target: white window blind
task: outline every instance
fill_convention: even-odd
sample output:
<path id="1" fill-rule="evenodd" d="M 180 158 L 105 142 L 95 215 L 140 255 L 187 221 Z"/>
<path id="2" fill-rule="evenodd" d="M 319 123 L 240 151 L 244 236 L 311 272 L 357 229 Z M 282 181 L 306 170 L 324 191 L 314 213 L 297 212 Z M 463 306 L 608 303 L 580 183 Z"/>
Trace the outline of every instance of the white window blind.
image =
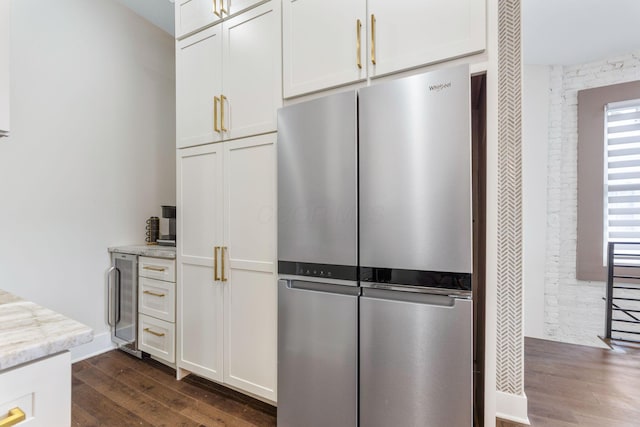
<path id="1" fill-rule="evenodd" d="M 628 101 L 611 103 L 606 106 L 605 113 L 605 173 L 604 252 L 605 266 L 606 260 L 607 242 L 640 242 L 640 99 Z M 640 245 L 616 245 L 616 254 L 640 255 Z M 633 264 L 640 262 L 639 258 L 630 256 L 628 261 Z"/>

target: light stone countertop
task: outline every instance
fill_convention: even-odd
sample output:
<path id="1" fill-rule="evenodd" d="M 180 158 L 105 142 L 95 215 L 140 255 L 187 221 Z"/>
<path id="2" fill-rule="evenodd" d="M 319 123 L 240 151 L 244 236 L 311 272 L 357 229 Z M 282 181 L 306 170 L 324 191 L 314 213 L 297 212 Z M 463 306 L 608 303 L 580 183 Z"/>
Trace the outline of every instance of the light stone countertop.
<path id="1" fill-rule="evenodd" d="M 91 328 L 32 302 L 26 301 L 12 294 L 0 289 L 0 371 L 47 356 L 52 355 L 89 342 L 93 340 L 93 332 Z"/>
<path id="2" fill-rule="evenodd" d="M 150 245 L 146 245 L 134 245 L 110 247 L 107 249 L 111 253 L 120 253 L 137 255 L 160 258 L 176 259 L 176 248 L 171 246 Z"/>

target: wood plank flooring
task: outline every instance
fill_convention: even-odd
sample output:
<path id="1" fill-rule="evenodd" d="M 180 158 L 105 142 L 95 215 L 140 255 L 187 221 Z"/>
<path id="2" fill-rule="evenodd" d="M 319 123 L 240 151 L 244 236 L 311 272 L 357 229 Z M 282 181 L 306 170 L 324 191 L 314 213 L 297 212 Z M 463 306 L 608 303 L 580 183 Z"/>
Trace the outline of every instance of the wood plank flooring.
<path id="1" fill-rule="evenodd" d="M 72 401 L 72 425 L 85 427 L 100 426 L 276 426 L 276 408 L 227 389 L 209 381 L 193 376 L 177 381 L 173 370 L 151 359 L 139 360 L 119 351 L 113 351 L 73 364 Z M 525 389 L 528 399 L 530 424 L 535 427 L 635 427 L 640 425 L 640 348 L 624 347 L 608 350 L 527 338 L 525 342 Z M 497 427 L 522 427 L 516 424 L 498 420 Z"/>
<path id="2" fill-rule="evenodd" d="M 617 347 L 613 350 L 595 348 L 536 339 L 525 338 L 525 392 L 528 398 L 528 408 L 531 425 L 535 427 L 636 427 L 640 425 L 640 348 L 629 346 Z M 497 427 L 520 427 L 520 425 L 498 420 Z"/>
<path id="3" fill-rule="evenodd" d="M 240 427 L 276 425 L 276 408 L 195 376 L 190 376 L 180 381 L 175 380 L 175 371 L 151 359 L 139 360 L 119 351 L 112 351 L 72 365 L 72 426 L 90 427 L 95 426 L 171 426 L 235 426 Z"/>

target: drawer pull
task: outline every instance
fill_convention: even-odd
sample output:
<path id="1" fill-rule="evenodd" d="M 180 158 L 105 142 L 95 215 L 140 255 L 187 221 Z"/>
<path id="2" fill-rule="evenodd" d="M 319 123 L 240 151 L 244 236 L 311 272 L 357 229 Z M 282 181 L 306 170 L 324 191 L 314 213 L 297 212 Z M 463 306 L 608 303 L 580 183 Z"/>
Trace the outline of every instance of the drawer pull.
<path id="1" fill-rule="evenodd" d="M 24 412 L 19 408 L 17 407 L 9 410 L 8 415 L 5 419 L 0 421 L 0 427 L 10 427 L 15 425 L 25 420 L 26 416 Z"/>
<path id="2" fill-rule="evenodd" d="M 164 337 L 165 335 L 165 333 L 161 333 L 157 332 L 154 331 L 149 328 L 145 328 L 144 331 L 149 333 L 158 337 Z M 2 427 L 1 425 L 0 427 Z"/>
<path id="3" fill-rule="evenodd" d="M 146 290 L 142 293 L 149 295 L 159 297 L 165 297 L 165 294 L 163 293 L 157 293 L 150 291 Z"/>
<path id="4" fill-rule="evenodd" d="M 146 270 L 150 270 L 160 272 L 164 272 L 166 269 L 164 267 L 148 266 L 144 266 L 143 269 Z"/>

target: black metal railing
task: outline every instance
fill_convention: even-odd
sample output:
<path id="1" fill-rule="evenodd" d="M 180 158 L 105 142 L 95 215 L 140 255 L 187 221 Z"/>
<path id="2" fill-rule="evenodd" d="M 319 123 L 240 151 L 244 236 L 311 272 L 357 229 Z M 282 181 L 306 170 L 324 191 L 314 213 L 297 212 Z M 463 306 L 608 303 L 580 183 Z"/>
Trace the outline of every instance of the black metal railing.
<path id="1" fill-rule="evenodd" d="M 640 343 L 640 242 L 635 243 L 623 242 L 608 242 L 608 274 L 606 300 L 606 311 L 605 338 L 610 340 L 625 341 Z"/>

